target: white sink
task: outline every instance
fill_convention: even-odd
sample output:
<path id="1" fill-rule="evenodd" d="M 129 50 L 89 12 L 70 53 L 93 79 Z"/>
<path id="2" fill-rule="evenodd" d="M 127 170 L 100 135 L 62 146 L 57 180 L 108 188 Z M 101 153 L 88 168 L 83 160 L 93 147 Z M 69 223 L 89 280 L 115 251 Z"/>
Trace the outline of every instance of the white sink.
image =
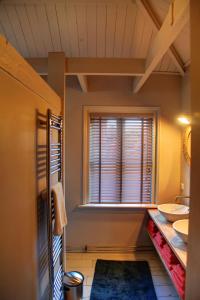
<path id="1" fill-rule="evenodd" d="M 168 221 L 173 222 L 177 221 L 178 220 L 187 219 L 189 216 L 189 207 L 185 205 L 169 203 L 165 204 L 162 204 L 157 207 L 160 212 Z"/>
<path id="2" fill-rule="evenodd" d="M 189 220 L 187 219 L 182 219 L 184 220 L 179 220 L 173 223 L 173 227 L 174 229 L 180 237 L 186 244 L 188 239 L 188 234 Z"/>

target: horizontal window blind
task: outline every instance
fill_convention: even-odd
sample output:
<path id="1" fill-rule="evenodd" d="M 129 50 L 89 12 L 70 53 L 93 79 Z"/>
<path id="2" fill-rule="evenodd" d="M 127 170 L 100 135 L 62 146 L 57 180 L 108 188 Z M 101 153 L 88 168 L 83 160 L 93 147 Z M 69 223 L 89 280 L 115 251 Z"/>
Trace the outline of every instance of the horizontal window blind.
<path id="1" fill-rule="evenodd" d="M 147 116 L 114 116 L 94 115 L 90 114 L 89 155 L 89 203 L 150 203 L 152 199 L 152 184 L 153 162 L 153 126 L 154 122 L 153 115 Z"/>

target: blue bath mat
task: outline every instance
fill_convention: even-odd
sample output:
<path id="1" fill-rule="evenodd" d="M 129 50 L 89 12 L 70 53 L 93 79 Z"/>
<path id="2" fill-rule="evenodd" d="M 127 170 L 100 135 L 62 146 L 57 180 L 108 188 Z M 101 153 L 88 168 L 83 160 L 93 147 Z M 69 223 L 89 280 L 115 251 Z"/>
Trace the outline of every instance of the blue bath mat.
<path id="1" fill-rule="evenodd" d="M 157 299 L 154 287 L 148 262 L 144 261 L 121 261 L 101 260 L 97 260 L 96 264 L 94 277 L 92 285 L 90 300 L 157 300 Z"/>

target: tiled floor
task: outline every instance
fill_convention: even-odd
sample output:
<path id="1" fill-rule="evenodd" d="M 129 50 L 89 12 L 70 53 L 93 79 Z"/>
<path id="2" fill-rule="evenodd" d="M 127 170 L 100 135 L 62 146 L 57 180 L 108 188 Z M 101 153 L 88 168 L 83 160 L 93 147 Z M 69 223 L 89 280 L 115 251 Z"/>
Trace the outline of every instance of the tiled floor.
<path id="1" fill-rule="evenodd" d="M 127 260 L 147 260 L 149 263 L 158 300 L 178 300 L 179 298 L 173 286 L 171 281 L 166 272 L 160 260 L 155 252 L 151 251 L 152 252 L 134 252 L 133 254 L 125 253 L 126 254 L 120 253 L 119 254 L 113 253 L 70 253 L 66 254 L 67 260 L 67 271 L 75 270 L 79 271 L 83 273 L 85 277 L 83 292 L 83 300 L 89 300 L 95 265 L 97 259 Z"/>

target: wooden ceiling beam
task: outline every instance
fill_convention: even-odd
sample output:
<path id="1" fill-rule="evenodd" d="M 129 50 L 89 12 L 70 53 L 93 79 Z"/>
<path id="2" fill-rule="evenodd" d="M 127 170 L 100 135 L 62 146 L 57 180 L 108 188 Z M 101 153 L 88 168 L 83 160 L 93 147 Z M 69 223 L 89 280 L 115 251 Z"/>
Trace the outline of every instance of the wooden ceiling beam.
<path id="1" fill-rule="evenodd" d="M 145 18 L 149 19 L 154 28 L 157 32 L 159 31 L 162 25 L 151 5 L 149 2 L 149 0 L 136 0 L 136 2 L 138 6 L 144 14 Z M 184 64 L 181 58 L 176 49 L 172 44 L 169 49 L 169 54 L 177 68 L 179 72 L 183 77 L 185 73 L 184 67 Z"/>
<path id="2" fill-rule="evenodd" d="M 65 67 L 65 56 L 64 52 L 49 52 L 48 57 L 48 82 L 49 84 L 53 89 L 61 98 L 64 102 L 65 94 L 65 79 L 64 75 Z"/>
<path id="3" fill-rule="evenodd" d="M 103 75 L 136 76 L 143 76 L 145 69 L 145 59 L 137 59 L 105 58 L 65 58 L 65 62 L 64 75 L 77 75 L 78 80 L 83 91 L 86 92 L 88 91 L 87 75 Z M 49 76 L 48 71 L 48 58 L 30 58 L 26 61 L 41 75 L 45 75 Z M 60 54 L 59 53 L 55 53 L 56 57 Z M 50 54 L 53 55 L 53 53 Z"/>
<path id="4" fill-rule="evenodd" d="M 84 75 L 115 75 L 120 76 L 118 75 L 125 76 L 143 76 L 145 69 L 145 59 L 131 58 L 66 58 L 66 74 L 71 75 L 81 74 Z"/>
<path id="5" fill-rule="evenodd" d="M 142 76 L 145 71 L 145 59 L 129 58 L 72 58 L 65 58 L 65 75 L 101 75 L 136 76 Z M 48 68 L 47 70 L 48 60 L 45 58 L 28 58 L 27 61 L 40 75 L 48 75 Z"/>
<path id="6" fill-rule="evenodd" d="M 140 78 L 134 79 L 133 90 L 135 93 L 139 91 L 151 74 L 161 59 L 168 50 L 169 48 L 180 33 L 183 28 L 189 19 L 189 0 L 175 0 L 171 5 L 166 17 L 159 31 L 152 44 L 147 57 L 146 61 L 146 65 L 145 74 Z"/>
<path id="7" fill-rule="evenodd" d="M 87 76 L 86 75 L 82 75 L 78 74 L 77 77 L 80 85 L 83 92 L 88 92 L 88 85 Z"/>
<path id="8" fill-rule="evenodd" d="M 58 100 L 56 101 L 60 102 L 60 98 L 49 86 L 35 71 L 27 62 L 6 39 L 2 36 L 0 36 L 0 68 L 5 72 L 11 76 L 17 81 L 35 94 L 42 98 L 46 101 L 51 102 L 51 99 L 53 99 L 52 105 L 54 105 L 53 101 Z"/>

